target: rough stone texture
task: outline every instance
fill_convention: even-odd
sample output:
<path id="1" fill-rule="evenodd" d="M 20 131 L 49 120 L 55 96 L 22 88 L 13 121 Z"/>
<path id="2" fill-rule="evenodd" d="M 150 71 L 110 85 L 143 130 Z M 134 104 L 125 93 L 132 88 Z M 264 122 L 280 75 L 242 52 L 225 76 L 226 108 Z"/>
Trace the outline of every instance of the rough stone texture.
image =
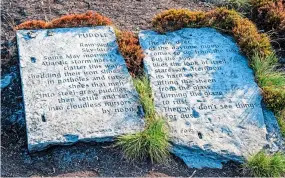
<path id="1" fill-rule="evenodd" d="M 273 112 L 266 108 L 265 104 L 263 102 L 262 104 L 263 112 L 265 124 L 266 124 L 266 128 L 268 133 L 267 135 L 267 139 L 269 142 L 266 149 L 270 152 L 272 152 L 285 151 L 284 139 L 283 138 L 277 121 L 275 117 Z"/>
<path id="2" fill-rule="evenodd" d="M 85 28 L 68 28 L 28 31 L 30 30 L 22 30 L 17 32 L 17 36 L 24 101 L 28 142 L 28 147 L 30 151 L 41 150 L 51 145 L 60 144 L 71 144 L 79 140 L 86 141 L 104 141 L 109 140 L 118 135 L 137 132 L 143 128 L 142 111 L 137 94 L 132 84 L 132 79 L 128 72 L 123 58 L 119 53 L 114 30 L 110 27 L 103 27 Z"/>
<path id="3" fill-rule="evenodd" d="M 190 177 L 194 175 L 196 177 L 234 177 L 251 176 L 241 170 L 238 164 L 230 162 L 221 169 L 209 169 L 205 168 L 200 170 L 187 168 L 183 162 L 175 157 L 170 156 L 169 165 L 151 164 L 147 161 L 142 161 L 133 163 L 123 159 L 120 151 L 104 144 L 85 143 L 81 143 L 70 146 L 63 146 L 55 147 L 44 152 L 33 154 L 27 154 L 26 137 L 26 130 L 17 124 L 13 125 L 4 123 L 12 117 L 17 112 L 22 109 L 22 96 L 18 65 L 18 58 L 16 44 L 14 38 L 16 33 L 11 28 L 27 20 L 40 19 L 40 20 L 56 18 L 64 14 L 83 13 L 89 10 L 94 10 L 108 17 L 122 30 L 129 30 L 146 29 L 151 27 L 151 20 L 154 15 L 164 10 L 171 8 L 187 8 L 193 10 L 201 10 L 206 11 L 216 6 L 198 0 L 156 0 L 152 1 L 146 0 L 135 1 L 131 0 L 116 1 L 110 0 L 85 0 L 81 1 L 75 0 L 57 0 L 53 1 L 47 0 L 3 0 L 1 8 L 3 17 L 1 25 L 2 52 L 2 76 L 8 74 L 11 67 L 15 68 L 16 78 L 14 78 L 10 85 L 2 90 L 1 99 L 1 124 L 2 128 L 1 143 L 2 160 L 1 171 L 1 176 L 6 177 L 55 176 L 62 174 L 84 171 L 99 170 L 99 176 L 112 177 L 138 177 L 145 176 L 148 171 L 156 171 L 174 177 Z M 10 61 L 9 65 L 4 66 L 4 61 Z M 12 21 L 16 25 L 11 25 Z"/>
<path id="4" fill-rule="evenodd" d="M 150 79 L 157 111 L 165 117 L 170 127 L 170 132 L 171 140 L 174 144 L 173 153 L 182 158 L 188 166 L 199 168 L 206 167 L 221 168 L 223 162 L 233 160 L 241 162 L 248 156 L 259 151 L 264 147 L 269 145 L 266 126 L 261 103 L 262 98 L 260 89 L 255 82 L 253 72 L 248 65 L 247 59 L 239 52 L 239 48 L 231 37 L 222 34 L 211 28 L 202 28 L 196 29 L 190 28 L 186 28 L 181 30 L 164 34 L 158 34 L 152 31 L 143 31 L 139 34 L 140 42 L 145 54 L 144 65 Z M 276 119 L 271 114 L 272 119 L 267 119 L 268 123 Z"/>
<path id="5" fill-rule="evenodd" d="M 1 82 L 1 89 L 3 89 L 9 85 L 10 84 L 13 77 L 13 75 L 7 74 L 9 75 L 4 75 L 6 76 L 2 77 Z"/>

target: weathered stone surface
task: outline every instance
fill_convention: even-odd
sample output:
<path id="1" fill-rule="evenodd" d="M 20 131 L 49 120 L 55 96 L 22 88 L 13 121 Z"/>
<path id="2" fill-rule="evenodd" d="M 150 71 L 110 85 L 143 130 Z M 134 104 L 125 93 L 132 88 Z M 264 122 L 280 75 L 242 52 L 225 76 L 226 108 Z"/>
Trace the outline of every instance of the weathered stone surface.
<path id="1" fill-rule="evenodd" d="M 11 81 L 12 81 L 13 75 L 9 74 L 7 75 L 5 75 L 1 80 L 1 89 L 3 89 L 9 85 L 10 85 Z"/>
<path id="2" fill-rule="evenodd" d="M 25 30 L 17 31 L 17 36 L 20 61 L 20 65 L 25 108 L 28 140 L 28 146 L 30 151 L 40 150 L 55 144 L 71 144 L 79 140 L 86 141 L 101 141 L 110 140 L 114 137 L 122 134 L 133 133 L 143 129 L 144 124 L 142 119 L 143 115 L 139 102 L 138 95 L 133 86 L 131 77 L 128 72 L 123 58 L 119 53 L 114 30 L 110 27 L 101 27 L 71 28 L 36 30 Z"/>
<path id="3" fill-rule="evenodd" d="M 164 34 L 158 34 L 152 31 L 142 31 L 139 35 L 140 42 L 145 54 L 144 65 L 150 79 L 155 101 L 156 110 L 166 118 L 170 128 L 170 132 L 171 140 L 174 145 L 172 152 L 182 158 L 188 166 L 197 168 L 208 167 L 222 168 L 222 163 L 229 160 L 242 161 L 249 155 L 257 152 L 269 144 L 267 136 L 267 131 L 261 104 L 262 97 L 261 92 L 254 80 L 254 76 L 253 71 L 249 68 L 247 60 L 240 52 L 238 47 L 233 39 L 218 32 L 214 29 L 208 28 L 202 28 L 196 29 L 190 28 L 186 28 L 181 30 Z"/>

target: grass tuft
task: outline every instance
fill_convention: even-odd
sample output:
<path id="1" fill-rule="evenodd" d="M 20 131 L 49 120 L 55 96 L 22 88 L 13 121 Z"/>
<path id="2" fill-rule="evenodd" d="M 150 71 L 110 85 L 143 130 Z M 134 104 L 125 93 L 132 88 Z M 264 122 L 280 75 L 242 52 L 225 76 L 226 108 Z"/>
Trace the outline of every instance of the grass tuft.
<path id="1" fill-rule="evenodd" d="M 276 153 L 272 155 L 267 155 L 263 150 L 255 155 L 249 158 L 249 160 L 244 164 L 244 168 L 245 170 L 251 172 L 249 173 L 256 177 L 279 177 L 284 176 L 285 172 L 285 155 L 281 153 Z"/>
<path id="2" fill-rule="evenodd" d="M 149 80 L 145 77 L 143 77 L 134 79 L 134 84 L 136 89 L 139 94 L 141 103 L 143 107 L 145 114 L 146 128 L 142 131 L 138 133 L 130 135 L 125 135 L 118 137 L 118 141 L 116 145 L 121 147 L 126 158 L 129 160 L 133 161 L 138 159 L 142 160 L 143 159 L 150 158 L 151 162 L 157 162 L 161 163 L 167 160 L 169 153 L 170 145 L 168 141 L 169 140 L 168 133 L 168 129 L 164 119 L 155 112 L 155 108 L 153 100 L 152 93 Z"/>
<path id="3" fill-rule="evenodd" d="M 276 66 L 275 65 L 277 61 L 277 57 L 273 54 L 269 55 L 265 57 L 260 57 L 260 56 L 256 54 L 251 60 L 251 65 L 255 72 L 255 74 L 257 81 L 259 85 L 263 90 L 263 95 L 266 105 L 276 113 L 274 114 L 276 114 L 285 108 L 285 77 L 284 73 L 279 72 L 275 70 Z M 282 124 L 283 122 L 284 121 L 279 122 Z"/>
<path id="4" fill-rule="evenodd" d="M 139 94 L 140 100 L 146 116 L 146 118 L 151 118 L 155 116 L 155 108 L 152 95 L 152 90 L 150 86 L 150 82 L 147 77 L 142 77 L 140 78 L 135 78 L 133 81 L 134 85 L 136 89 Z"/>
<path id="5" fill-rule="evenodd" d="M 277 58 L 274 54 L 269 55 L 264 58 L 261 57 L 256 54 L 252 59 L 252 67 L 254 70 L 260 87 L 273 86 L 280 87 L 285 86 L 285 77 L 284 73 L 278 72 L 275 70 L 274 70 L 276 66 L 275 65 L 278 59 Z"/>
<path id="6" fill-rule="evenodd" d="M 169 155 L 169 149 L 170 145 L 168 141 L 168 138 L 167 129 L 165 126 L 165 122 L 162 118 L 158 117 L 156 118 L 149 118 L 145 119 L 150 123 L 147 123 L 147 128 L 143 131 L 132 135 L 128 135 L 120 136 L 118 140 L 117 145 L 122 147 L 123 151 L 124 154 L 127 159 L 133 161 L 139 159 L 141 160 L 149 157 L 152 162 L 158 162 L 160 163 L 166 160 Z"/>

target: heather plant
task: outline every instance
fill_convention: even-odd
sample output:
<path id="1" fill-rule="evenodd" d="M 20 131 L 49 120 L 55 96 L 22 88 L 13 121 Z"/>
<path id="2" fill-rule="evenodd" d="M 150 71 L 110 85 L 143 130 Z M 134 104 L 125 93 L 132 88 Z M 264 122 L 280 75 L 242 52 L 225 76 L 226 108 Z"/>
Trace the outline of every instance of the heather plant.
<path id="1" fill-rule="evenodd" d="M 269 37 L 265 34 L 259 33 L 255 25 L 249 20 L 241 16 L 237 12 L 233 10 L 229 10 L 225 8 L 218 8 L 208 12 L 193 12 L 186 9 L 173 9 L 165 11 L 155 16 L 152 22 L 155 30 L 162 33 L 169 31 L 174 31 L 186 27 L 212 27 L 224 32 L 226 32 L 234 36 L 244 53 L 250 58 L 254 56 L 256 52 L 260 55 L 266 56 L 272 54 L 273 50 L 271 46 Z"/>
<path id="2" fill-rule="evenodd" d="M 118 32 L 117 35 L 117 40 L 119 45 L 119 49 L 125 60 L 128 68 L 132 76 L 138 76 L 143 74 L 142 66 L 143 56 L 144 58 L 143 52 L 139 43 L 137 36 L 135 36 L 135 34 L 131 32 L 127 32 L 123 31 L 124 32 Z"/>
<path id="3" fill-rule="evenodd" d="M 284 33 L 285 31 L 285 1 L 283 0 L 250 0 L 250 3 L 252 7 L 252 13 L 251 13 L 253 18 L 258 24 L 262 25 L 263 28 L 267 30 L 276 30 L 277 32 Z"/>

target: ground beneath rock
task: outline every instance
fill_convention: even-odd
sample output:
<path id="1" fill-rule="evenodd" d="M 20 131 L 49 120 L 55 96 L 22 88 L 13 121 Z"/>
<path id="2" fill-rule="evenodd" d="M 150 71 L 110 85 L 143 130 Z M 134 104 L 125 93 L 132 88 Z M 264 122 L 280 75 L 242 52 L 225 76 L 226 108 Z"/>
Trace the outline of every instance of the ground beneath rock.
<path id="1" fill-rule="evenodd" d="M 136 31 L 149 28 L 152 17 L 163 10 L 174 8 L 187 8 L 191 10 L 209 10 L 215 6 L 209 3 L 196 0 L 156 0 L 152 1 L 144 0 L 136 0 L 115 1 L 107 0 L 103 1 L 99 0 L 43 0 L 39 1 L 33 0 L 3 0 L 1 8 L 2 31 L 1 36 L 1 60 L 2 58 L 1 72 L 2 76 L 12 73 L 11 83 L 2 90 L 1 95 L 1 117 L 2 115 L 1 124 L 1 176 L 17 176 L 26 177 L 31 176 L 35 177 L 44 176 L 146 176 L 154 177 L 159 176 L 219 176 L 223 177 L 228 176 L 246 176 L 242 171 L 239 164 L 233 163 L 229 163 L 225 165 L 223 169 L 190 169 L 179 159 L 172 155 L 167 164 L 152 164 L 148 161 L 144 161 L 130 162 L 123 158 L 121 151 L 117 148 L 113 147 L 112 143 L 104 144 L 95 144 L 80 143 L 70 146 L 55 146 L 45 151 L 34 154 L 29 154 L 27 149 L 25 123 L 23 113 L 23 102 L 16 47 L 15 34 L 13 27 L 25 21 L 34 19 L 47 20 L 66 14 L 75 13 L 82 13 L 88 10 L 94 10 L 112 19 L 116 26 L 122 30 L 129 30 Z"/>

